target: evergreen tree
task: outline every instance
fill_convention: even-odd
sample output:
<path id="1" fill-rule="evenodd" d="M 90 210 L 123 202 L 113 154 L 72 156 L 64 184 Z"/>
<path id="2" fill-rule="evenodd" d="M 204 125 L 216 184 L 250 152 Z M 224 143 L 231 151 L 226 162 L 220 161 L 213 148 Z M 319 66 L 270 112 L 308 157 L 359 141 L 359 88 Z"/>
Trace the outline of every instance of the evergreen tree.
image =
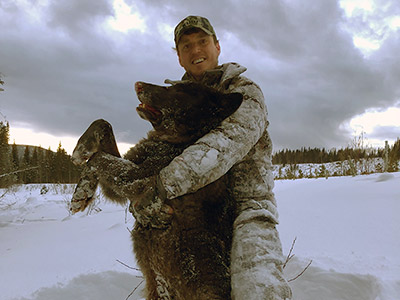
<path id="1" fill-rule="evenodd" d="M 400 139 L 397 139 L 392 148 L 390 149 L 388 157 L 389 158 L 388 165 L 388 171 L 391 172 L 395 172 L 399 171 L 400 150 Z"/>
<path id="2" fill-rule="evenodd" d="M 65 150 L 62 147 L 61 142 L 60 142 L 56 153 L 54 162 L 55 178 L 56 182 L 60 183 L 64 181 L 63 179 L 64 175 L 65 167 L 64 162 L 64 157 L 66 154 Z"/>
<path id="3" fill-rule="evenodd" d="M 23 176 L 22 174 L 23 181 L 25 184 L 34 183 L 35 175 L 36 170 L 31 168 L 36 166 L 32 164 L 32 157 L 30 149 L 33 146 L 30 146 L 26 145 L 25 148 L 22 160 L 22 168 L 27 170 L 22 172 Z"/>
<path id="4" fill-rule="evenodd" d="M 54 179 L 54 166 L 53 168 L 54 155 L 50 148 L 50 147 L 46 150 L 44 158 L 44 179 L 46 183 L 51 183 L 56 182 Z"/>
<path id="5" fill-rule="evenodd" d="M 30 165 L 31 158 L 30 155 L 29 146 L 27 145 L 26 144 L 23 156 L 23 163 L 25 168 L 28 168 Z"/>
<path id="6" fill-rule="evenodd" d="M 18 154 L 18 150 L 17 146 L 14 141 L 11 152 L 12 160 L 12 167 L 13 171 L 17 171 L 20 167 L 20 159 Z M 16 183 L 22 182 L 21 181 L 21 174 L 19 173 L 15 173 L 15 177 Z"/>
<path id="7" fill-rule="evenodd" d="M 31 168 L 32 167 L 37 167 L 38 165 L 38 148 L 36 147 L 34 147 L 30 163 Z M 38 171 L 37 169 L 33 169 L 32 171 L 31 169 L 31 182 L 34 183 L 38 183 Z"/>
<path id="8" fill-rule="evenodd" d="M 0 84 L 1 86 L 4 85 L 4 81 L 2 79 L 2 74 L 0 71 Z M 1 87 L 0 88 L 0 92 L 3 91 L 5 90 Z"/>
<path id="9" fill-rule="evenodd" d="M 43 148 L 39 147 L 38 150 L 38 171 L 37 175 L 38 179 L 38 182 L 41 183 L 45 182 L 43 177 L 44 173 L 44 152 L 45 150 Z"/>
<path id="10" fill-rule="evenodd" d="M 9 144 L 8 145 L 9 139 L 9 123 L 0 121 L 0 176 L 0 188 L 5 187 L 6 187 L 12 184 L 13 180 L 13 176 L 11 175 L 6 175 L 7 174 L 11 172 L 12 171 L 11 162 L 11 156 Z M 1 176 L 1 175 L 5 175 L 7 176 Z"/>
<path id="11" fill-rule="evenodd" d="M 13 145 L 12 146 L 12 162 L 13 168 L 14 170 L 18 170 L 20 162 L 19 163 L 19 158 L 17 146 L 14 141 Z"/>

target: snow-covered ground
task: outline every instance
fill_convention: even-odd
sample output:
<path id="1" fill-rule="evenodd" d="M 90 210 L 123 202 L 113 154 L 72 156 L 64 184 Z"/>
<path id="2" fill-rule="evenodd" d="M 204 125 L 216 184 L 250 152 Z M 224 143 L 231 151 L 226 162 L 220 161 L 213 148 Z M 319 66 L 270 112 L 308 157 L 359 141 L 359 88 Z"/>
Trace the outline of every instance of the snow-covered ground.
<path id="1" fill-rule="evenodd" d="M 295 256 L 284 269 L 287 279 L 295 278 L 312 259 L 312 264 L 303 275 L 290 283 L 296 300 L 400 300 L 400 173 L 349 177 L 277 181 L 275 189 L 280 215 L 279 229 L 285 255 L 289 252 L 293 239 L 297 237 L 293 252 Z M 132 253 L 129 230 L 133 224 L 132 216 L 125 214 L 125 209 L 102 201 L 93 209 L 91 215 L 84 214 L 69 216 L 67 206 L 73 187 L 61 185 L 48 185 L 49 190 L 46 194 L 40 195 L 41 185 L 27 185 L 8 191 L 0 190 L 0 300 L 21 300 L 25 299 L 46 300 L 104 300 L 127 299 L 135 287 L 139 286 L 129 299 L 140 299 L 143 286 L 140 272 L 129 268 L 119 262 L 135 267 L 135 260 Z"/>

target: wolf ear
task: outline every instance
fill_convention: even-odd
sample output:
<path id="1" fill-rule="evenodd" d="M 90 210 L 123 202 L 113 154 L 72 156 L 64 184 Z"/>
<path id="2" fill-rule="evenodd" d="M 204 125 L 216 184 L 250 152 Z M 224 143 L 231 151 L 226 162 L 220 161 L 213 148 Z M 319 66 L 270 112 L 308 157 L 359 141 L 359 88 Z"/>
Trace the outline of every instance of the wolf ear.
<path id="1" fill-rule="evenodd" d="M 224 94 L 222 95 L 221 104 L 225 111 L 228 112 L 228 116 L 232 114 L 238 109 L 241 104 L 243 100 L 243 95 L 240 93 L 227 93 L 229 94 Z"/>

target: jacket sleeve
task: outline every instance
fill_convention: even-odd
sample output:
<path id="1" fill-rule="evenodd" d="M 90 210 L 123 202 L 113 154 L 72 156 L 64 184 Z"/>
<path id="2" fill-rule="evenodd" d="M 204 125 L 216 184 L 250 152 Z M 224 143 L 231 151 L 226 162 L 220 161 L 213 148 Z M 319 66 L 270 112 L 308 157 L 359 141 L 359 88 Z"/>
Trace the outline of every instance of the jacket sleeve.
<path id="1" fill-rule="evenodd" d="M 194 192 L 219 178 L 228 172 L 230 168 L 244 157 L 261 137 L 267 125 L 267 115 L 265 107 L 263 94 L 257 85 L 244 77 L 240 77 L 231 92 L 240 92 L 243 96 L 243 102 L 236 112 L 222 122 L 220 126 L 210 132 L 201 138 L 194 144 L 185 149 L 183 153 L 175 158 L 168 166 L 161 170 L 160 175 L 161 181 L 167 193 L 167 198 L 174 198 L 185 194 Z"/>

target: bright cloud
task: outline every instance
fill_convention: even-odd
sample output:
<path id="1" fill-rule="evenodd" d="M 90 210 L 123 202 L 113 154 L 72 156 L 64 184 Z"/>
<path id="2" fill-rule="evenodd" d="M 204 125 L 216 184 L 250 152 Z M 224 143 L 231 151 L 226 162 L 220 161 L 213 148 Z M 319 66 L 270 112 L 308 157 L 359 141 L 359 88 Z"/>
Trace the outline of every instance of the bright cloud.
<path id="1" fill-rule="evenodd" d="M 383 5 L 377 5 L 374 0 L 343 0 L 339 2 L 342 9 L 343 9 L 349 22 L 346 26 L 346 28 L 353 36 L 353 40 L 354 46 L 361 50 L 363 54 L 367 57 L 374 51 L 378 50 L 386 39 L 390 38 L 390 36 L 400 28 L 400 16 L 394 15 L 390 13 L 390 7 Z"/>
<path id="2" fill-rule="evenodd" d="M 384 147 L 384 140 L 387 140 L 391 143 L 395 142 L 395 138 L 390 138 L 387 135 L 383 141 L 382 137 L 377 137 L 376 134 L 378 132 L 383 128 L 391 128 L 400 134 L 400 107 L 391 107 L 383 110 L 381 109 L 368 109 L 365 113 L 358 115 L 354 117 L 348 122 L 342 125 L 341 127 L 346 130 L 353 132 L 354 136 L 366 135 L 366 139 L 369 145 L 376 147 Z"/>
<path id="3" fill-rule="evenodd" d="M 367 11 L 372 11 L 373 9 L 373 0 L 342 0 L 341 2 L 340 0 L 340 5 L 344 10 L 347 16 L 347 17 L 351 17 L 353 13 L 356 9 L 361 9 Z"/>
<path id="4" fill-rule="evenodd" d="M 362 49 L 366 51 L 376 50 L 380 48 L 381 44 L 379 41 L 373 40 L 369 38 L 358 36 L 354 36 L 353 38 L 353 42 L 356 47 Z"/>
<path id="5" fill-rule="evenodd" d="M 171 37 L 173 37 L 174 29 L 171 25 L 163 23 L 159 24 L 158 24 L 157 28 L 161 36 L 166 42 L 170 43 L 171 41 Z"/>
<path id="6" fill-rule="evenodd" d="M 367 133 L 372 133 L 376 127 L 387 126 L 400 127 L 400 108 L 396 107 L 391 107 L 382 111 L 374 109 L 368 110 L 363 114 L 357 116 L 353 118 L 350 122 L 350 126 L 354 129 L 360 128 Z"/>
<path id="7" fill-rule="evenodd" d="M 126 32 L 133 29 L 139 30 L 143 32 L 147 29 L 144 21 L 138 12 L 132 12 L 132 7 L 127 5 L 123 0 L 114 0 L 113 5 L 114 10 L 116 14 L 108 20 L 108 24 L 115 30 L 123 32 Z"/>
<path id="8" fill-rule="evenodd" d="M 395 17 L 391 17 L 388 22 L 390 27 L 392 30 L 396 30 L 400 28 L 400 16 L 393 16 Z"/>

